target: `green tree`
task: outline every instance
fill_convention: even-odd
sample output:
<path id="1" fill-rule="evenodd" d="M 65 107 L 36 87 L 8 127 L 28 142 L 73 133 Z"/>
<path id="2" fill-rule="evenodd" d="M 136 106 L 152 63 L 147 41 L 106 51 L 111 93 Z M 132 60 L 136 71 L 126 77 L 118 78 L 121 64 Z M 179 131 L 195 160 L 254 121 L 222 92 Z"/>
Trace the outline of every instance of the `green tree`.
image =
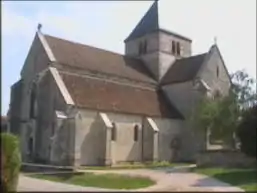
<path id="1" fill-rule="evenodd" d="M 256 140 L 257 142 L 257 105 L 254 106 L 246 110 L 242 116 L 241 120 L 237 129 L 237 135 L 239 138 L 241 143 L 240 147 L 241 151 L 250 156 L 256 157 L 257 155 Z"/>
<path id="2" fill-rule="evenodd" d="M 199 103 L 192 114 L 191 121 L 196 127 L 200 129 L 205 133 L 209 130 L 213 139 L 222 140 L 226 144 L 230 146 L 234 146 L 233 134 L 235 133 L 240 121 L 239 121 L 242 114 L 246 109 L 256 104 L 256 92 L 252 88 L 254 81 L 245 71 L 239 71 L 231 75 L 232 84 L 228 95 L 226 96 L 217 95 L 212 98 L 204 97 Z"/>
<path id="3" fill-rule="evenodd" d="M 244 109 L 247 109 L 257 104 L 256 85 L 256 81 L 251 77 L 243 70 L 239 71 L 238 71 L 231 75 L 232 84 L 231 89 L 232 92 L 236 100 L 239 107 L 240 107 L 241 113 L 243 113 Z"/>
<path id="4" fill-rule="evenodd" d="M 206 134 L 208 129 L 211 134 L 211 138 L 215 140 L 221 140 L 225 142 L 229 146 L 233 145 L 233 134 L 238 123 L 238 109 L 235 99 L 230 95 L 222 97 L 218 97 L 214 99 L 212 98 L 204 98 L 199 104 L 195 110 L 191 118 L 194 125 L 198 128 L 202 130 Z"/>

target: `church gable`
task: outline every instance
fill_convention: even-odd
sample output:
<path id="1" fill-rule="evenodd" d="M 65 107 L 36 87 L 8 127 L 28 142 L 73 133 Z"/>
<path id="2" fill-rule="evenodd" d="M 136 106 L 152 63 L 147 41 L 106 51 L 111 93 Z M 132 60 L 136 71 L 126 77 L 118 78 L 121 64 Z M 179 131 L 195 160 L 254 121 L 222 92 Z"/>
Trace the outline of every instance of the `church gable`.
<path id="1" fill-rule="evenodd" d="M 76 75 L 74 74 L 72 75 L 64 72 L 60 72 L 62 78 L 76 106 L 83 108 L 97 110 L 107 112 L 113 112 L 122 113 L 135 114 L 153 117 L 162 117 L 177 118 L 181 118 L 181 116 L 177 110 L 169 104 L 163 94 L 155 90 L 148 88 L 142 88 L 134 86 L 124 85 L 117 83 L 99 79 Z"/>
<path id="2" fill-rule="evenodd" d="M 213 45 L 210 50 L 207 59 L 201 67 L 197 75 L 198 78 L 200 78 L 205 81 L 207 85 L 211 88 L 212 91 L 217 91 L 217 90 L 226 95 L 231 85 L 231 81 L 230 76 L 227 69 L 221 54 L 217 45 Z"/>
<path id="3" fill-rule="evenodd" d="M 30 79 L 38 73 L 47 68 L 50 61 L 51 61 L 51 57 L 49 57 L 49 51 L 44 43 L 44 39 L 43 35 L 38 32 L 37 32 L 35 36 L 26 58 L 20 74 L 23 79 Z"/>

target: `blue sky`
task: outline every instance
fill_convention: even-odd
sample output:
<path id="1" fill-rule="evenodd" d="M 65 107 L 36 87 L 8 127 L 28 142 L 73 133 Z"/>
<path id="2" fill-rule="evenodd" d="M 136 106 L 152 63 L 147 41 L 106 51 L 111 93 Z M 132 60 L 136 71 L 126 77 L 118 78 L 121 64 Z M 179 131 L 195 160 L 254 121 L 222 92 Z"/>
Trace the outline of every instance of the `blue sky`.
<path id="1" fill-rule="evenodd" d="M 152 3 L 151 1 L 97 1 L 93 2 L 73 1 L 29 1 L 25 2 L 19 1 L 6 1 L 2 2 L 2 110 L 2 114 L 6 114 L 9 105 L 10 91 L 10 86 L 18 80 L 20 76 L 20 72 L 35 34 L 38 22 L 43 25 L 42 29 L 43 33 L 52 35 L 120 53 L 124 53 L 124 45 L 123 41 L 129 34 L 147 10 Z M 193 40 L 192 48 L 193 54 L 197 54 L 208 51 L 214 41 L 214 37 L 217 36 L 217 42 L 229 71 L 231 73 L 244 68 L 252 77 L 256 78 L 256 0 L 169 0 L 160 0 L 159 5 L 160 17 L 160 24 L 167 29 L 185 35 Z"/>

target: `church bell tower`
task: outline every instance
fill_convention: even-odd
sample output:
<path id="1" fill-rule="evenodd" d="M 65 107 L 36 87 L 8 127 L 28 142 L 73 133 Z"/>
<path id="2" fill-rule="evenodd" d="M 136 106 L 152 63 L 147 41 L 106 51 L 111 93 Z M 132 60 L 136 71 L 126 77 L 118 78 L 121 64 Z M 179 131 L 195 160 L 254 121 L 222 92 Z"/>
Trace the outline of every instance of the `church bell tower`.
<path id="1" fill-rule="evenodd" d="M 191 40 L 185 37 L 173 32 L 161 28 L 160 21 L 160 16 L 158 10 L 159 2 L 155 1 L 127 38 L 125 40 L 125 55 L 141 59 L 149 70 L 150 70 L 154 77 L 157 81 L 161 81 L 162 78 L 175 61 L 177 59 L 185 57 L 191 56 Z"/>

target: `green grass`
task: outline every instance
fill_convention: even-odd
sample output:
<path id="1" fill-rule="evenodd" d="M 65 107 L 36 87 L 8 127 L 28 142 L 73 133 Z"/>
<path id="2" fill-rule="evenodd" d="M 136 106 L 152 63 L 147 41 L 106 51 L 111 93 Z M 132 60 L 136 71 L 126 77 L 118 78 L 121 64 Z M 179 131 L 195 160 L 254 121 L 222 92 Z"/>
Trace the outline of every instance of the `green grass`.
<path id="1" fill-rule="evenodd" d="M 244 169 L 226 168 L 197 168 L 193 170 L 195 172 L 207 175 L 213 177 L 222 181 L 228 183 L 232 185 L 237 186 L 245 190 L 246 191 L 257 191 L 257 170 L 256 168 L 250 169 Z"/>
<path id="2" fill-rule="evenodd" d="M 53 181 L 57 182 L 61 182 L 71 184 L 90 187 L 95 187 L 111 189 L 133 189 L 144 188 L 152 185 L 156 183 L 155 182 L 147 178 L 139 177 L 131 177 L 122 175 L 112 174 L 100 174 L 84 173 L 82 174 L 54 174 L 49 175 L 45 174 L 38 174 L 28 175 L 31 177 Z"/>
<path id="3" fill-rule="evenodd" d="M 170 167 L 183 166 L 190 165 L 187 163 L 171 163 L 163 161 L 164 162 L 160 162 L 144 163 L 124 163 L 124 164 L 111 167 L 109 166 L 82 166 L 81 169 L 92 170 L 112 170 L 129 169 L 140 169 L 149 168 L 149 169 L 153 168 Z"/>

